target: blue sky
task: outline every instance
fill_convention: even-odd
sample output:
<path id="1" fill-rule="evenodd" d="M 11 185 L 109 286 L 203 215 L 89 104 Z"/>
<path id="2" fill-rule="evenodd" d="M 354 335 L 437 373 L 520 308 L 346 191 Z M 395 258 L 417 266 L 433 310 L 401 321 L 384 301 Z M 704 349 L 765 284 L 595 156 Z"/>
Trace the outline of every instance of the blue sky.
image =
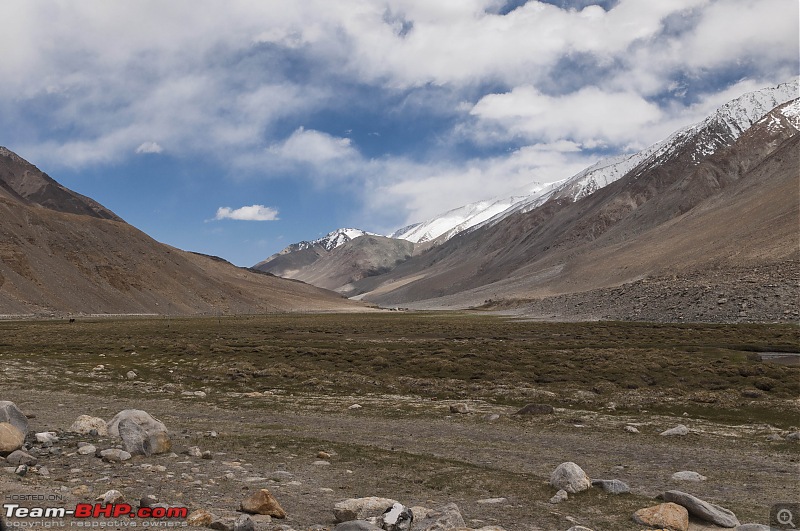
<path id="1" fill-rule="evenodd" d="M 798 5 L 796 0 L 552 0 L 545 2 L 514 0 L 275 0 L 71 1 L 5 0 L 0 21 L 0 144 L 12 149 L 67 186 L 97 200 L 158 240 L 180 248 L 219 256 L 248 267 L 295 241 L 314 238 L 342 226 L 384 233 L 470 202 L 512 192 L 530 183 L 564 179 L 606 155 L 634 151 L 661 139 L 677 128 L 699 120 L 721 104 L 748 91 L 785 81 L 798 74 Z"/>

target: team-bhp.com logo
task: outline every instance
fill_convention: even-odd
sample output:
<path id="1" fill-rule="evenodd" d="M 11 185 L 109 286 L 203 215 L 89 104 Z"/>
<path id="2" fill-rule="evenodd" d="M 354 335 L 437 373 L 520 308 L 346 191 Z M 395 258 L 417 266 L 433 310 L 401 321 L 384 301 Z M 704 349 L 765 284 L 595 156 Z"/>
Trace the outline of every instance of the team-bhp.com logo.
<path id="1" fill-rule="evenodd" d="M 168 519 L 185 519 L 188 515 L 188 507 L 143 507 L 135 508 L 129 504 L 122 503 L 116 504 L 95 504 L 81 503 L 77 504 L 74 510 L 58 507 L 23 507 L 18 504 L 7 503 L 3 506 L 5 519 L 20 518 L 59 518 L 72 517 L 77 519 L 94 518 L 111 518 Z"/>

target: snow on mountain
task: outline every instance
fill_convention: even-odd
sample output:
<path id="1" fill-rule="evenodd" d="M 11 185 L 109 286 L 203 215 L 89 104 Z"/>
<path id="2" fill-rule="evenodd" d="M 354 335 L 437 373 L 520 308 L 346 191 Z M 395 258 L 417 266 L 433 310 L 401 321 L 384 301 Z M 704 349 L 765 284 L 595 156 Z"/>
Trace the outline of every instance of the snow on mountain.
<path id="1" fill-rule="evenodd" d="M 303 241 L 291 245 L 287 247 L 278 254 L 285 254 L 306 249 L 317 246 L 321 246 L 328 251 L 340 246 L 347 242 L 364 235 L 378 235 L 363 230 L 352 228 L 340 228 L 329 233 L 321 238 L 310 241 Z"/>
<path id="2" fill-rule="evenodd" d="M 558 186 L 540 188 L 526 197 L 518 198 L 505 209 L 488 216 L 475 217 L 476 222 L 471 223 L 466 220 L 459 225 L 455 224 L 447 235 L 448 239 L 461 231 L 493 224 L 512 214 L 528 212 L 552 198 L 577 201 L 614 182 L 633 171 L 640 173 L 660 163 L 672 154 L 693 144 L 695 149 L 691 156 L 693 161 L 698 162 L 719 149 L 731 144 L 745 131 L 776 107 L 800 96 L 800 85 L 796 79 L 777 86 L 748 93 L 723 105 L 703 121 L 678 130 L 666 139 L 634 154 L 621 155 L 601 160 L 570 178 L 560 182 Z M 451 214 L 473 205 L 467 205 L 421 224 L 410 226 L 428 225 L 433 227 L 443 224 L 445 220 L 454 218 Z M 448 232 L 442 229 L 440 234 Z"/>
<path id="3" fill-rule="evenodd" d="M 388 237 L 404 239 L 417 243 L 429 242 L 440 238 L 445 241 L 455 235 L 465 230 L 482 223 L 508 210 L 518 203 L 540 196 L 549 194 L 564 181 L 558 181 L 553 183 L 533 183 L 508 197 L 496 198 L 475 202 L 449 211 L 441 215 L 423 222 L 404 227 L 393 233 Z"/>

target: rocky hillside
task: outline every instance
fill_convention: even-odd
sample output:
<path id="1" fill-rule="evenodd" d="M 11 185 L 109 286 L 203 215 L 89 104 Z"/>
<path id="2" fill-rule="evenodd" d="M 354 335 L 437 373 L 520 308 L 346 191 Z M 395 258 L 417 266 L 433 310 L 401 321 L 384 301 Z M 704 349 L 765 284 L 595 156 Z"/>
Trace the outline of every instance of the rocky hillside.
<path id="1" fill-rule="evenodd" d="M 97 314 L 187 314 L 247 313 L 272 311 L 345 310 L 355 307 L 335 294 L 318 288 L 235 267 L 224 261 L 182 251 L 160 243 L 123 221 L 103 206 L 63 187 L 32 165 L 3 148 L 0 152 L 0 315 L 44 315 L 72 313 Z"/>

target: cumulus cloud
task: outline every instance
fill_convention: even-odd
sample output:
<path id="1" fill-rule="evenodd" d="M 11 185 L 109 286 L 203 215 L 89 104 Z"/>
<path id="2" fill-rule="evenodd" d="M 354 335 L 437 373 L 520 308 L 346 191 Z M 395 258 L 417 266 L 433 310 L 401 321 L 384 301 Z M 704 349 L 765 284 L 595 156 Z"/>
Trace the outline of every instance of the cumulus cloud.
<path id="1" fill-rule="evenodd" d="M 315 130 L 307 130 L 301 126 L 282 142 L 274 144 L 269 149 L 270 153 L 289 161 L 304 162 L 316 165 L 321 165 L 354 157 L 356 153 L 349 138 L 337 137 Z"/>
<path id="2" fill-rule="evenodd" d="M 151 142 L 145 142 L 141 144 L 136 148 L 135 153 L 140 154 L 157 154 L 163 152 L 163 149 L 158 143 L 150 141 Z"/>
<path id="3" fill-rule="evenodd" d="M 219 207 L 213 220 L 230 219 L 248 221 L 273 221 L 278 220 L 278 210 L 270 207 L 266 207 L 262 205 L 253 205 L 249 206 L 244 206 L 237 209 L 233 209 L 229 207 Z"/>

